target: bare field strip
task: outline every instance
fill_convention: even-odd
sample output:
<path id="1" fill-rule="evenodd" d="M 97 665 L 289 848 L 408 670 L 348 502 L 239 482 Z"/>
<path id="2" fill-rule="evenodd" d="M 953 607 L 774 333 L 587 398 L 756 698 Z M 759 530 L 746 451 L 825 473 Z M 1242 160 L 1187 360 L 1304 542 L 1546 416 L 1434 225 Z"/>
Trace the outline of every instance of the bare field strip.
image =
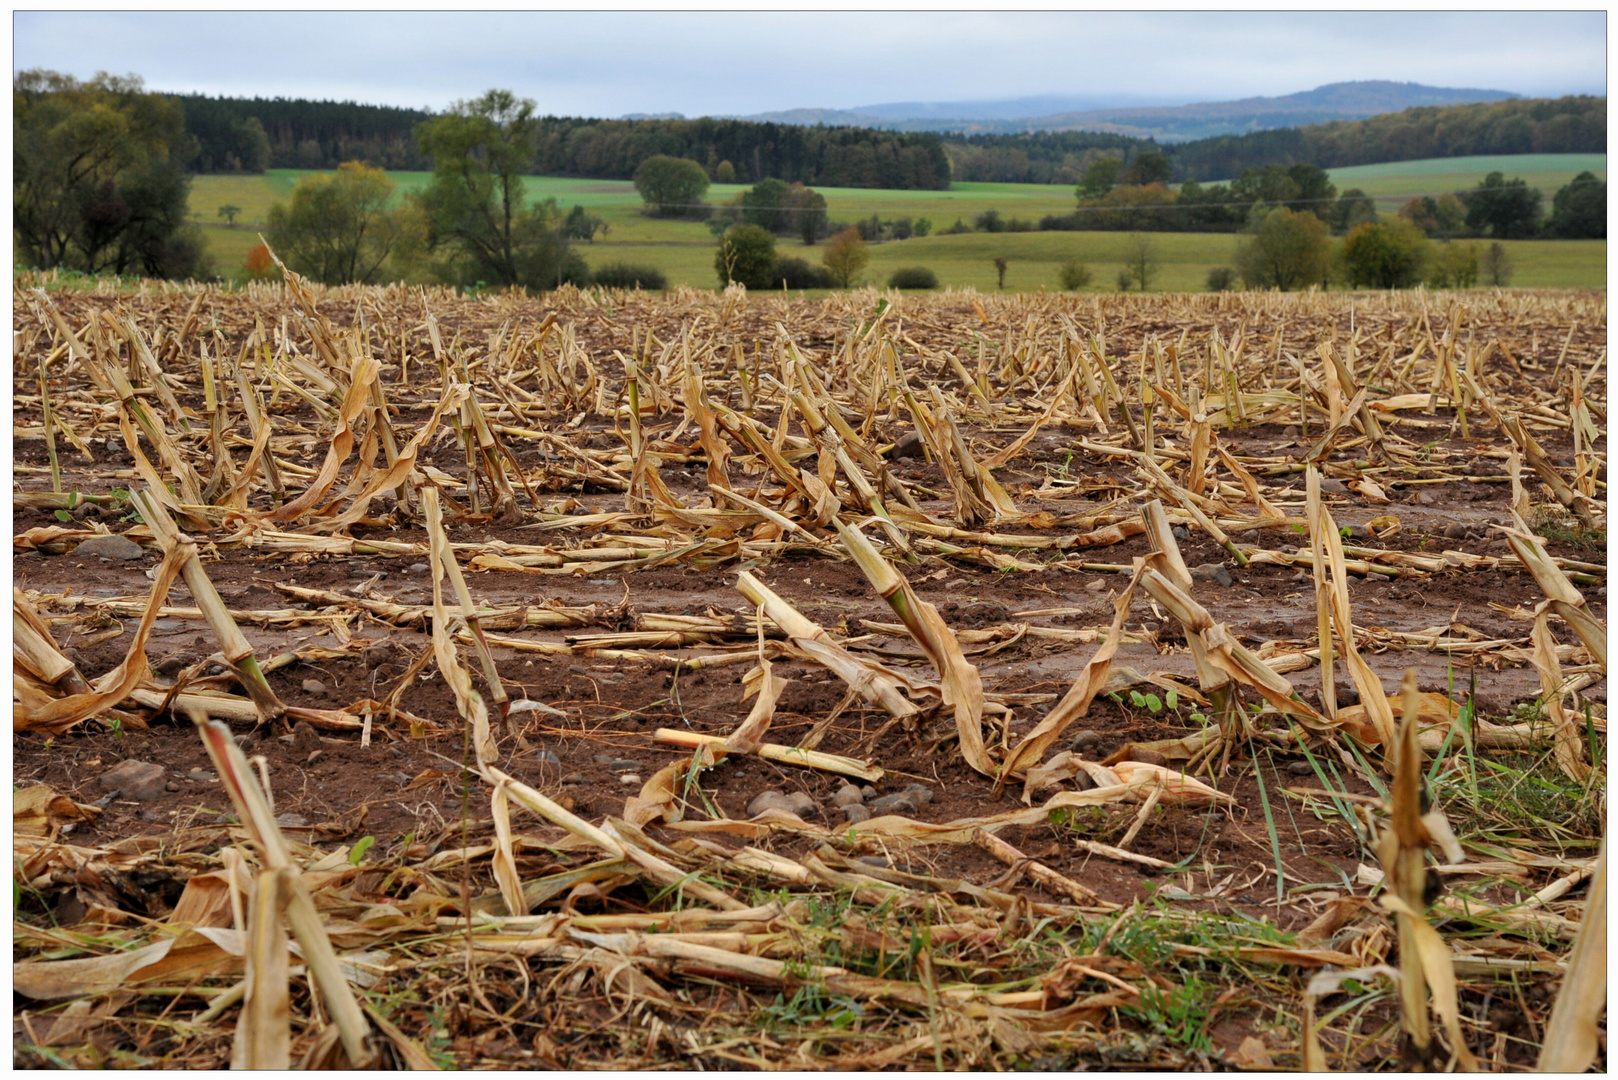
<path id="1" fill-rule="evenodd" d="M 14 308 L 14 1063 L 30 1067 L 1013 1068 L 1602 1068 L 1604 921 L 1607 299 L 1599 292 L 1096 296 L 842 293 L 814 301 L 695 290 L 461 296 L 445 289 L 270 286 L 48 292 L 19 277 Z"/>

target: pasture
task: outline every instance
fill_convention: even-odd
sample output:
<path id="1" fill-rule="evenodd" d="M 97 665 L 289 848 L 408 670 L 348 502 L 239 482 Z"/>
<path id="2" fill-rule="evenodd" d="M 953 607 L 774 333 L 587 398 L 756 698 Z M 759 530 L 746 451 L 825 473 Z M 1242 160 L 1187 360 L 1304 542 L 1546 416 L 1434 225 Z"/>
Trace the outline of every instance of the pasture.
<path id="1" fill-rule="evenodd" d="M 988 208 L 1036 224 L 1043 215 L 1069 213 L 1075 201 L 1071 187 L 1051 185 L 960 183 L 947 192 L 823 188 L 830 220 L 849 223 L 869 216 L 930 218 L 935 235 L 874 245 L 865 281 L 881 285 L 899 266 L 924 265 L 936 271 L 943 287 L 996 288 L 995 257 L 1008 259 L 1007 290 L 1026 291 L 1058 289 L 1057 266 L 1077 256 L 1093 269 L 1092 291 L 1115 292 L 1127 236 L 1116 232 L 1047 232 L 936 234 L 959 220 L 969 224 Z M 621 261 L 658 267 L 675 284 L 714 288 L 713 239 L 703 222 L 649 218 L 631 182 L 530 176 L 524 180 L 531 200 L 554 198 L 564 210 L 580 204 L 607 223 L 611 231 L 579 249 L 592 266 Z M 1529 155 L 1515 158 L 1468 158 L 1400 163 L 1332 171 L 1337 187 L 1361 186 L 1389 213 L 1408 197 L 1472 186 L 1493 168 L 1524 177 L 1551 193 L 1583 168 L 1604 173 L 1605 155 Z M 258 238 L 253 223 L 262 222 L 273 202 L 286 199 L 301 171 L 273 170 L 261 177 L 198 176 L 192 181 L 192 219 L 201 225 L 221 273 L 239 267 Z M 1506 244 L 1516 268 L 1514 288 L 1603 288 L 1606 284 L 1605 241 L 1513 241 Z M 1211 268 L 1230 264 L 1241 237 L 1234 234 L 1152 234 L 1162 266 L 1152 291 L 1201 291 Z M 778 240 L 778 251 L 818 263 L 821 252 L 789 237 Z M 390 173 L 400 196 L 429 182 L 430 173 Z M 237 228 L 226 228 L 217 216 L 217 207 L 227 202 L 244 209 Z M 705 199 L 718 204 L 746 189 L 743 185 L 712 185 Z"/>

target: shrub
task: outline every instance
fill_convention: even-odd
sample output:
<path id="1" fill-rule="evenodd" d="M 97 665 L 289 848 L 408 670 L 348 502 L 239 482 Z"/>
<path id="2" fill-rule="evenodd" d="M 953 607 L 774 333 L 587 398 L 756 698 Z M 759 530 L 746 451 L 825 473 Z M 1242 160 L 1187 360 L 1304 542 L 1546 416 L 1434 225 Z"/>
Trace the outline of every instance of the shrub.
<path id="1" fill-rule="evenodd" d="M 1026 219 L 1016 218 L 1014 217 L 1007 220 L 1005 226 L 1005 231 L 1016 233 L 1034 231 L 1034 227 L 1033 223 Z"/>
<path id="2" fill-rule="evenodd" d="M 1234 288 L 1236 281 L 1236 271 L 1230 267 L 1215 267 L 1209 270 L 1206 281 L 1208 290 L 1218 292 L 1228 291 Z"/>
<path id="3" fill-rule="evenodd" d="M 902 240 L 909 239 L 913 234 L 913 226 L 912 219 L 908 217 L 900 217 L 888 223 L 887 227 L 890 237 L 895 240 Z"/>
<path id="4" fill-rule="evenodd" d="M 1346 275 L 1351 285 L 1387 289 L 1411 287 L 1420 281 L 1429 243 L 1419 228 L 1406 219 L 1397 217 L 1385 223 L 1368 223 L 1355 227 L 1344 240 L 1343 258 Z"/>
<path id="5" fill-rule="evenodd" d="M 1089 267 L 1081 260 L 1073 256 L 1060 265 L 1058 269 L 1058 279 L 1063 291 L 1076 291 L 1086 287 L 1092 282 L 1093 274 Z"/>
<path id="6" fill-rule="evenodd" d="M 1062 215 L 1046 215 L 1040 219 L 1038 227 L 1041 231 L 1079 231 L 1082 227 L 1077 213 Z"/>
<path id="7" fill-rule="evenodd" d="M 1119 270 L 1116 279 L 1117 288 L 1121 291 L 1127 292 L 1130 288 L 1134 281 L 1134 276 L 1128 267 Z"/>
<path id="8" fill-rule="evenodd" d="M 930 219 L 925 217 L 916 218 L 912 226 L 913 235 L 917 237 L 926 237 L 930 232 L 932 228 L 932 223 Z"/>
<path id="9" fill-rule="evenodd" d="M 977 216 L 974 220 L 974 226 L 979 231 L 993 233 L 998 233 L 1006 230 L 1006 224 L 997 209 L 990 208 Z"/>
<path id="10" fill-rule="evenodd" d="M 1483 255 L 1482 272 L 1485 283 L 1493 287 L 1504 287 L 1509 285 L 1513 271 L 1512 262 L 1503 245 L 1497 241 L 1490 244 Z"/>
<path id="11" fill-rule="evenodd" d="M 716 253 L 714 265 L 722 286 L 736 281 L 750 289 L 765 289 L 771 287 L 771 273 L 776 262 L 774 237 L 770 232 L 756 225 L 740 225 L 730 228 L 722 237 Z"/>
<path id="12" fill-rule="evenodd" d="M 1480 271 L 1480 251 L 1477 243 L 1448 241 L 1437 245 L 1430 263 L 1427 280 L 1430 285 L 1436 288 L 1471 288 L 1477 285 Z"/>
<path id="13" fill-rule="evenodd" d="M 271 257 L 270 251 L 266 244 L 260 243 L 250 250 L 243 265 L 243 275 L 250 280 L 270 280 L 279 278 L 280 274 Z"/>
<path id="14" fill-rule="evenodd" d="M 884 234 L 883 224 L 877 214 L 873 214 L 870 218 L 856 222 L 855 227 L 861 239 L 867 242 L 881 242 Z"/>
<path id="15" fill-rule="evenodd" d="M 845 288 L 849 287 L 869 262 L 869 252 L 858 231 L 854 229 L 849 229 L 833 237 L 826 246 L 822 255 L 822 262 L 841 286 Z"/>
<path id="16" fill-rule="evenodd" d="M 958 217 L 956 222 L 952 225 L 942 230 L 940 235 L 950 235 L 963 234 L 972 231 L 971 227 L 966 224 L 962 218 Z"/>
<path id="17" fill-rule="evenodd" d="M 667 290 L 666 277 L 662 271 L 654 267 L 640 266 L 623 263 L 612 263 L 598 268 L 593 275 L 595 285 L 605 288 L 624 289 Z"/>
<path id="18" fill-rule="evenodd" d="M 1250 287 L 1279 289 L 1286 291 L 1324 282 L 1328 278 L 1330 269 L 1330 245 L 1328 227 L 1320 218 L 1307 211 L 1294 211 L 1278 206 L 1264 216 L 1251 240 L 1236 253 L 1236 260 L 1244 283 Z M 1404 227 L 1421 235 L 1418 227 L 1404 220 Z"/>
<path id="19" fill-rule="evenodd" d="M 929 268 L 917 266 L 897 269 L 888 278 L 888 287 L 905 290 L 929 290 L 938 288 L 937 275 Z"/>
<path id="20" fill-rule="evenodd" d="M 770 274 L 771 288 L 804 289 L 826 289 L 835 287 L 836 282 L 829 272 L 797 257 L 783 257 L 776 260 Z"/>

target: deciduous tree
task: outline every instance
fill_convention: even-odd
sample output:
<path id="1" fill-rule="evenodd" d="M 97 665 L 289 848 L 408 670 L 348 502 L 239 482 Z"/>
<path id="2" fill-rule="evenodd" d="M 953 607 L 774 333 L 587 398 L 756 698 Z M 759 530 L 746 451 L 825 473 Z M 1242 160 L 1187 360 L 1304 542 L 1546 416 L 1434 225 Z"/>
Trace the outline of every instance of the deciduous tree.
<path id="1" fill-rule="evenodd" d="M 730 227 L 721 238 L 715 257 L 715 268 L 721 284 L 739 283 L 750 289 L 764 289 L 773 287 L 771 275 L 776 261 L 774 236 L 767 230 L 757 225 L 742 224 Z"/>
<path id="2" fill-rule="evenodd" d="M 1606 183 L 1590 171 L 1583 171 L 1554 195 L 1552 214 L 1547 226 L 1547 232 L 1554 236 L 1571 239 L 1605 239 L 1607 229 Z"/>
<path id="3" fill-rule="evenodd" d="M 870 261 L 869 251 L 857 229 L 849 228 L 828 241 L 821 260 L 842 288 L 849 288 Z"/>
<path id="4" fill-rule="evenodd" d="M 1411 287 L 1420 281 L 1426 260 L 1428 242 L 1420 229 L 1406 219 L 1395 218 L 1387 222 L 1363 224 L 1352 230 L 1344 240 L 1343 259 L 1346 276 L 1351 285 L 1387 289 Z"/>
<path id="5" fill-rule="evenodd" d="M 387 208 L 396 184 L 381 170 L 356 162 L 346 162 L 334 174 L 320 174 L 302 177 L 287 204 L 276 203 L 270 210 L 266 237 L 289 269 L 326 284 L 370 283 L 377 280 L 398 236 L 398 224 Z"/>
<path id="6" fill-rule="evenodd" d="M 137 273 L 160 277 L 200 276 L 205 262 L 197 232 L 186 223 L 189 182 L 183 167 L 194 152 L 194 142 L 185 134 L 181 109 L 163 95 L 146 92 L 140 79 L 100 74 L 86 83 L 51 71 L 29 70 L 14 76 L 13 153 L 13 220 L 15 245 L 22 262 L 42 268 L 65 266 L 91 273 Z"/>
<path id="7" fill-rule="evenodd" d="M 417 131 L 422 150 L 434 160 L 434 178 L 419 199 L 427 220 L 428 246 L 436 253 L 448 253 L 448 260 L 440 263 L 439 275 L 466 285 L 477 280 L 498 285 L 545 289 L 585 273 L 581 262 L 569 252 L 554 199 L 528 206 L 523 178 L 534 160 L 535 103 L 504 90 L 492 90 L 475 100 L 456 103 L 448 112 L 423 123 Z"/>
<path id="8" fill-rule="evenodd" d="M 634 185 L 653 216 L 689 216 L 708 189 L 709 179 L 701 165 L 691 160 L 664 155 L 655 155 L 645 159 L 634 173 Z"/>
<path id="9" fill-rule="evenodd" d="M 1487 233 L 1498 240 L 1530 236 L 1535 232 L 1543 201 L 1540 191 L 1528 186 L 1525 180 L 1516 177 L 1508 182 L 1500 171 L 1488 173 L 1475 189 L 1464 194 L 1462 200 L 1467 207 L 1466 224 L 1469 229 Z"/>
<path id="10" fill-rule="evenodd" d="M 1252 238 L 1237 252 L 1236 263 L 1245 285 L 1256 288 L 1271 288 L 1288 291 L 1324 282 L 1329 277 L 1330 263 L 1329 231 L 1325 223 L 1313 213 L 1279 207 L 1265 214 Z"/>

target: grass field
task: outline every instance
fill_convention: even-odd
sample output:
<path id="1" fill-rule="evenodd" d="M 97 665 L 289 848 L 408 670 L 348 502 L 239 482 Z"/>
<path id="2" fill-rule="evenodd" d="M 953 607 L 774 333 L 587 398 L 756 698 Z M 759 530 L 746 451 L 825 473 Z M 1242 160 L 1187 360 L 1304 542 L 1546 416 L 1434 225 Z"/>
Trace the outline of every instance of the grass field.
<path id="1" fill-rule="evenodd" d="M 1122 264 L 1126 235 L 1113 232 L 1065 233 L 1022 233 L 937 235 L 875 245 L 865 280 L 881 283 L 899 266 L 924 265 L 936 271 L 944 287 L 996 288 L 995 257 L 1008 259 L 1007 290 L 1023 291 L 1057 288 L 1057 266 L 1072 256 L 1083 260 L 1093 269 L 1092 290 L 1112 291 Z M 579 247 L 592 267 L 619 261 L 659 267 L 674 285 L 714 286 L 713 239 L 703 222 L 652 219 L 641 214 L 641 201 L 631 182 L 532 176 L 525 181 L 531 200 L 554 198 L 564 208 L 582 204 L 611 228 L 602 239 Z M 1071 210 L 1074 192 L 1066 185 L 957 183 L 948 192 L 821 188 L 832 221 L 850 222 L 868 216 L 930 218 L 936 231 L 994 207 L 1006 218 L 1037 219 Z M 1409 197 L 1474 186 L 1489 170 L 1522 177 L 1551 194 L 1583 169 L 1605 176 L 1605 154 L 1438 159 L 1332 170 L 1337 188 L 1361 187 L 1389 212 Z M 243 263 L 272 204 L 287 197 L 303 171 L 274 169 L 259 177 L 200 176 L 193 179 L 192 219 L 202 225 L 219 272 L 228 273 Z M 1517 241 L 1507 245 L 1517 268 L 1513 285 L 1532 288 L 1605 287 L 1605 242 Z M 1233 234 L 1154 234 L 1161 266 L 1153 291 L 1202 290 L 1210 267 L 1230 264 L 1241 238 Z M 401 198 L 429 182 L 426 172 L 391 172 Z M 784 238 L 777 249 L 818 263 L 821 251 Z M 712 185 L 706 199 L 718 204 L 746 189 L 746 185 Z M 217 216 L 217 207 L 229 203 L 243 208 L 236 227 L 226 227 Z"/>
<path id="2" fill-rule="evenodd" d="M 1606 154 L 1536 154 L 1532 155 L 1478 156 L 1398 162 L 1328 170 L 1339 191 L 1356 186 L 1376 199 L 1381 210 L 1390 211 L 1412 197 L 1464 190 L 1474 187 L 1491 171 L 1501 171 L 1508 179 L 1520 177 L 1544 193 L 1547 209 L 1553 194 L 1581 171 L 1589 171 L 1606 179 Z"/>

